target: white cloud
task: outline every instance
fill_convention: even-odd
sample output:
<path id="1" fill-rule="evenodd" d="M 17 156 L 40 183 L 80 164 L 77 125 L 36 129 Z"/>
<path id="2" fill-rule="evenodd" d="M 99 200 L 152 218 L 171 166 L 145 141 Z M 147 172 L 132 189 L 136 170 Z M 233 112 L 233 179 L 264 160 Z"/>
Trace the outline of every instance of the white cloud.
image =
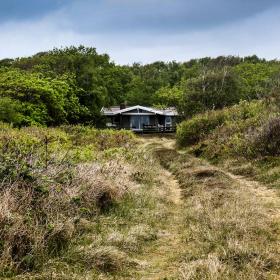
<path id="1" fill-rule="evenodd" d="M 163 60 L 167 61 L 174 60 L 183 61 L 197 57 L 225 55 L 238 55 L 242 56 L 256 54 L 261 57 L 272 58 L 279 58 L 280 40 L 278 36 L 280 24 L 280 9 L 274 9 L 245 20 L 229 25 L 225 25 L 207 30 L 196 32 L 183 32 L 174 34 L 161 32 L 158 34 L 146 32 L 122 32 L 111 34 L 96 32 L 79 33 L 70 29 L 67 23 L 67 17 L 61 12 L 54 13 L 34 22 L 11 22 L 0 25 L 0 36 L 1 40 L 0 49 L 0 58 L 23 56 L 31 55 L 40 51 L 45 51 L 57 47 L 82 44 L 88 46 L 96 47 L 100 53 L 107 52 L 116 63 L 149 62 L 157 60 Z"/>

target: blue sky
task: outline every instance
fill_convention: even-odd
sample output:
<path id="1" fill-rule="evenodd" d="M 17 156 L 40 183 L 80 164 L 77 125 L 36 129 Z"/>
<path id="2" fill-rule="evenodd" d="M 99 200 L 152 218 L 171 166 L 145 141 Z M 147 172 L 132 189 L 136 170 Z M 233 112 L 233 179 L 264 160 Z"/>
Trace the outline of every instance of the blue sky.
<path id="1" fill-rule="evenodd" d="M 280 26 L 280 1 L 270 0 L 130 0 L 0 0 L 0 58 L 25 56 L 57 47 L 82 44 L 88 46 L 95 46 L 100 53 L 107 52 L 116 63 L 125 64 L 136 62 L 141 62 L 145 63 L 160 60 L 169 61 L 173 60 L 184 61 L 192 58 L 208 56 L 229 55 L 238 55 L 242 56 L 256 54 L 262 57 L 271 58 L 280 58 L 280 39 L 278 34 Z"/>

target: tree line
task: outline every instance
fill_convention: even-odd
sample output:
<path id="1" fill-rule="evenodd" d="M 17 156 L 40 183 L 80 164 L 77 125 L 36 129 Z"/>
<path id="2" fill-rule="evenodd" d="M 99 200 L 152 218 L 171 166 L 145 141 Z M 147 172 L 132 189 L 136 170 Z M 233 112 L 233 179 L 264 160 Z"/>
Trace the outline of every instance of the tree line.
<path id="1" fill-rule="evenodd" d="M 42 52 L 30 57 L 0 60 L 0 121 L 11 123 L 16 126 L 27 126 L 31 125 L 54 126 L 65 124 L 88 124 L 102 127 L 103 121 L 100 111 L 102 107 L 116 105 L 126 102 L 130 105 L 139 104 L 149 106 L 165 107 L 176 106 L 181 113 L 186 118 L 198 113 L 213 109 L 218 109 L 238 103 L 242 100 L 250 100 L 263 98 L 278 91 L 280 64 L 276 59 L 268 61 L 254 56 L 246 57 L 222 56 L 215 58 L 192 59 L 186 62 L 157 62 L 144 65 L 137 63 L 130 65 L 116 65 L 107 54 L 98 54 L 95 48 L 88 48 L 82 46 L 56 49 L 46 52 Z"/>

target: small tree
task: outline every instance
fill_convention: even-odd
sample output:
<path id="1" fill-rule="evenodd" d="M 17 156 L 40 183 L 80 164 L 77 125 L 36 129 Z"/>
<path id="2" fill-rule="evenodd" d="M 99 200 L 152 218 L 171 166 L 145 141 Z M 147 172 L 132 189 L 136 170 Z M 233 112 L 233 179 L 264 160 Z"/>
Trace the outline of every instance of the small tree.
<path id="1" fill-rule="evenodd" d="M 21 104 L 19 101 L 13 100 L 7 97 L 0 97 L 0 121 L 5 122 L 12 124 L 16 126 L 20 126 L 21 122 L 23 121 L 24 117 L 21 113 Z"/>
<path id="2" fill-rule="evenodd" d="M 222 69 L 212 70 L 204 70 L 198 77 L 187 80 L 183 88 L 184 92 L 183 99 L 183 104 L 184 112 L 186 116 L 190 116 L 195 114 L 209 110 L 216 109 L 222 109 L 223 107 L 232 105 L 238 103 L 242 98 L 240 88 L 240 84 L 238 78 L 227 66 Z"/>

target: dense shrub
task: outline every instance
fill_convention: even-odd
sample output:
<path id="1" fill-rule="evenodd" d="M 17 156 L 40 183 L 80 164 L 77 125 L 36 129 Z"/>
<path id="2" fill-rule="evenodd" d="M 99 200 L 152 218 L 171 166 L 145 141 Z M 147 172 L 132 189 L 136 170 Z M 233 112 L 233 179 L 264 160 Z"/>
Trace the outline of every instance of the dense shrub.
<path id="1" fill-rule="evenodd" d="M 256 152 L 257 153 L 263 156 L 279 156 L 280 154 L 280 117 L 276 117 L 271 119 L 265 124 L 261 128 L 253 137 L 252 145 L 253 145 Z"/>
<path id="2" fill-rule="evenodd" d="M 41 267 L 44 262 L 53 257 L 60 256 L 78 236 L 80 232 L 78 221 L 83 218 L 91 220 L 101 213 L 106 213 L 110 208 L 124 197 L 134 187 L 133 175 L 136 171 L 129 167 L 129 164 L 121 152 L 134 143 L 134 137 L 132 133 L 124 131 L 97 130 L 92 128 L 80 127 L 47 128 L 31 127 L 19 129 L 0 123 L 0 273 L 0 277 L 8 276 L 20 272 L 32 271 Z M 114 154 L 115 161 L 111 158 L 107 160 L 108 152 L 113 148 L 120 151 Z M 128 172 L 120 172 L 126 168 Z"/>
<path id="3" fill-rule="evenodd" d="M 131 131 L 123 130 L 116 131 L 108 129 L 103 130 L 92 128 L 85 126 L 63 126 L 60 128 L 69 135 L 71 140 L 74 145 L 87 145 L 92 144 L 96 146 L 100 150 L 104 150 L 117 147 L 123 147 L 128 145 L 132 142 L 135 137 Z"/>
<path id="4" fill-rule="evenodd" d="M 177 131 L 177 142 L 179 146 L 186 146 L 194 144 L 201 140 L 218 126 L 222 124 L 225 120 L 225 115 L 223 111 L 212 111 L 204 114 L 200 114 L 189 120 L 183 122 L 178 126 Z"/>
<path id="5" fill-rule="evenodd" d="M 182 147 L 193 145 L 199 143 L 200 141 L 212 139 L 214 144 L 219 143 L 224 140 L 227 142 L 233 138 L 239 133 L 245 133 L 249 129 L 260 124 L 267 111 L 266 105 L 260 101 L 247 102 L 243 101 L 238 105 L 220 110 L 207 112 L 203 114 L 200 114 L 190 119 L 183 122 L 178 126 L 177 133 L 177 144 Z"/>
<path id="6" fill-rule="evenodd" d="M 239 157 L 251 158 L 261 154 L 260 148 L 264 156 L 264 146 L 270 147 L 274 146 L 263 139 L 263 135 L 265 130 L 261 128 L 267 119 L 271 116 L 277 116 L 277 108 L 260 101 L 254 101 L 252 102 L 242 102 L 238 105 L 218 111 L 209 112 L 195 117 L 182 123 L 178 128 L 177 135 L 177 143 L 182 147 L 191 146 L 190 149 L 196 156 L 203 156 L 211 160 L 218 160 L 222 158 Z M 276 140 L 275 145 L 278 145 Z"/>

